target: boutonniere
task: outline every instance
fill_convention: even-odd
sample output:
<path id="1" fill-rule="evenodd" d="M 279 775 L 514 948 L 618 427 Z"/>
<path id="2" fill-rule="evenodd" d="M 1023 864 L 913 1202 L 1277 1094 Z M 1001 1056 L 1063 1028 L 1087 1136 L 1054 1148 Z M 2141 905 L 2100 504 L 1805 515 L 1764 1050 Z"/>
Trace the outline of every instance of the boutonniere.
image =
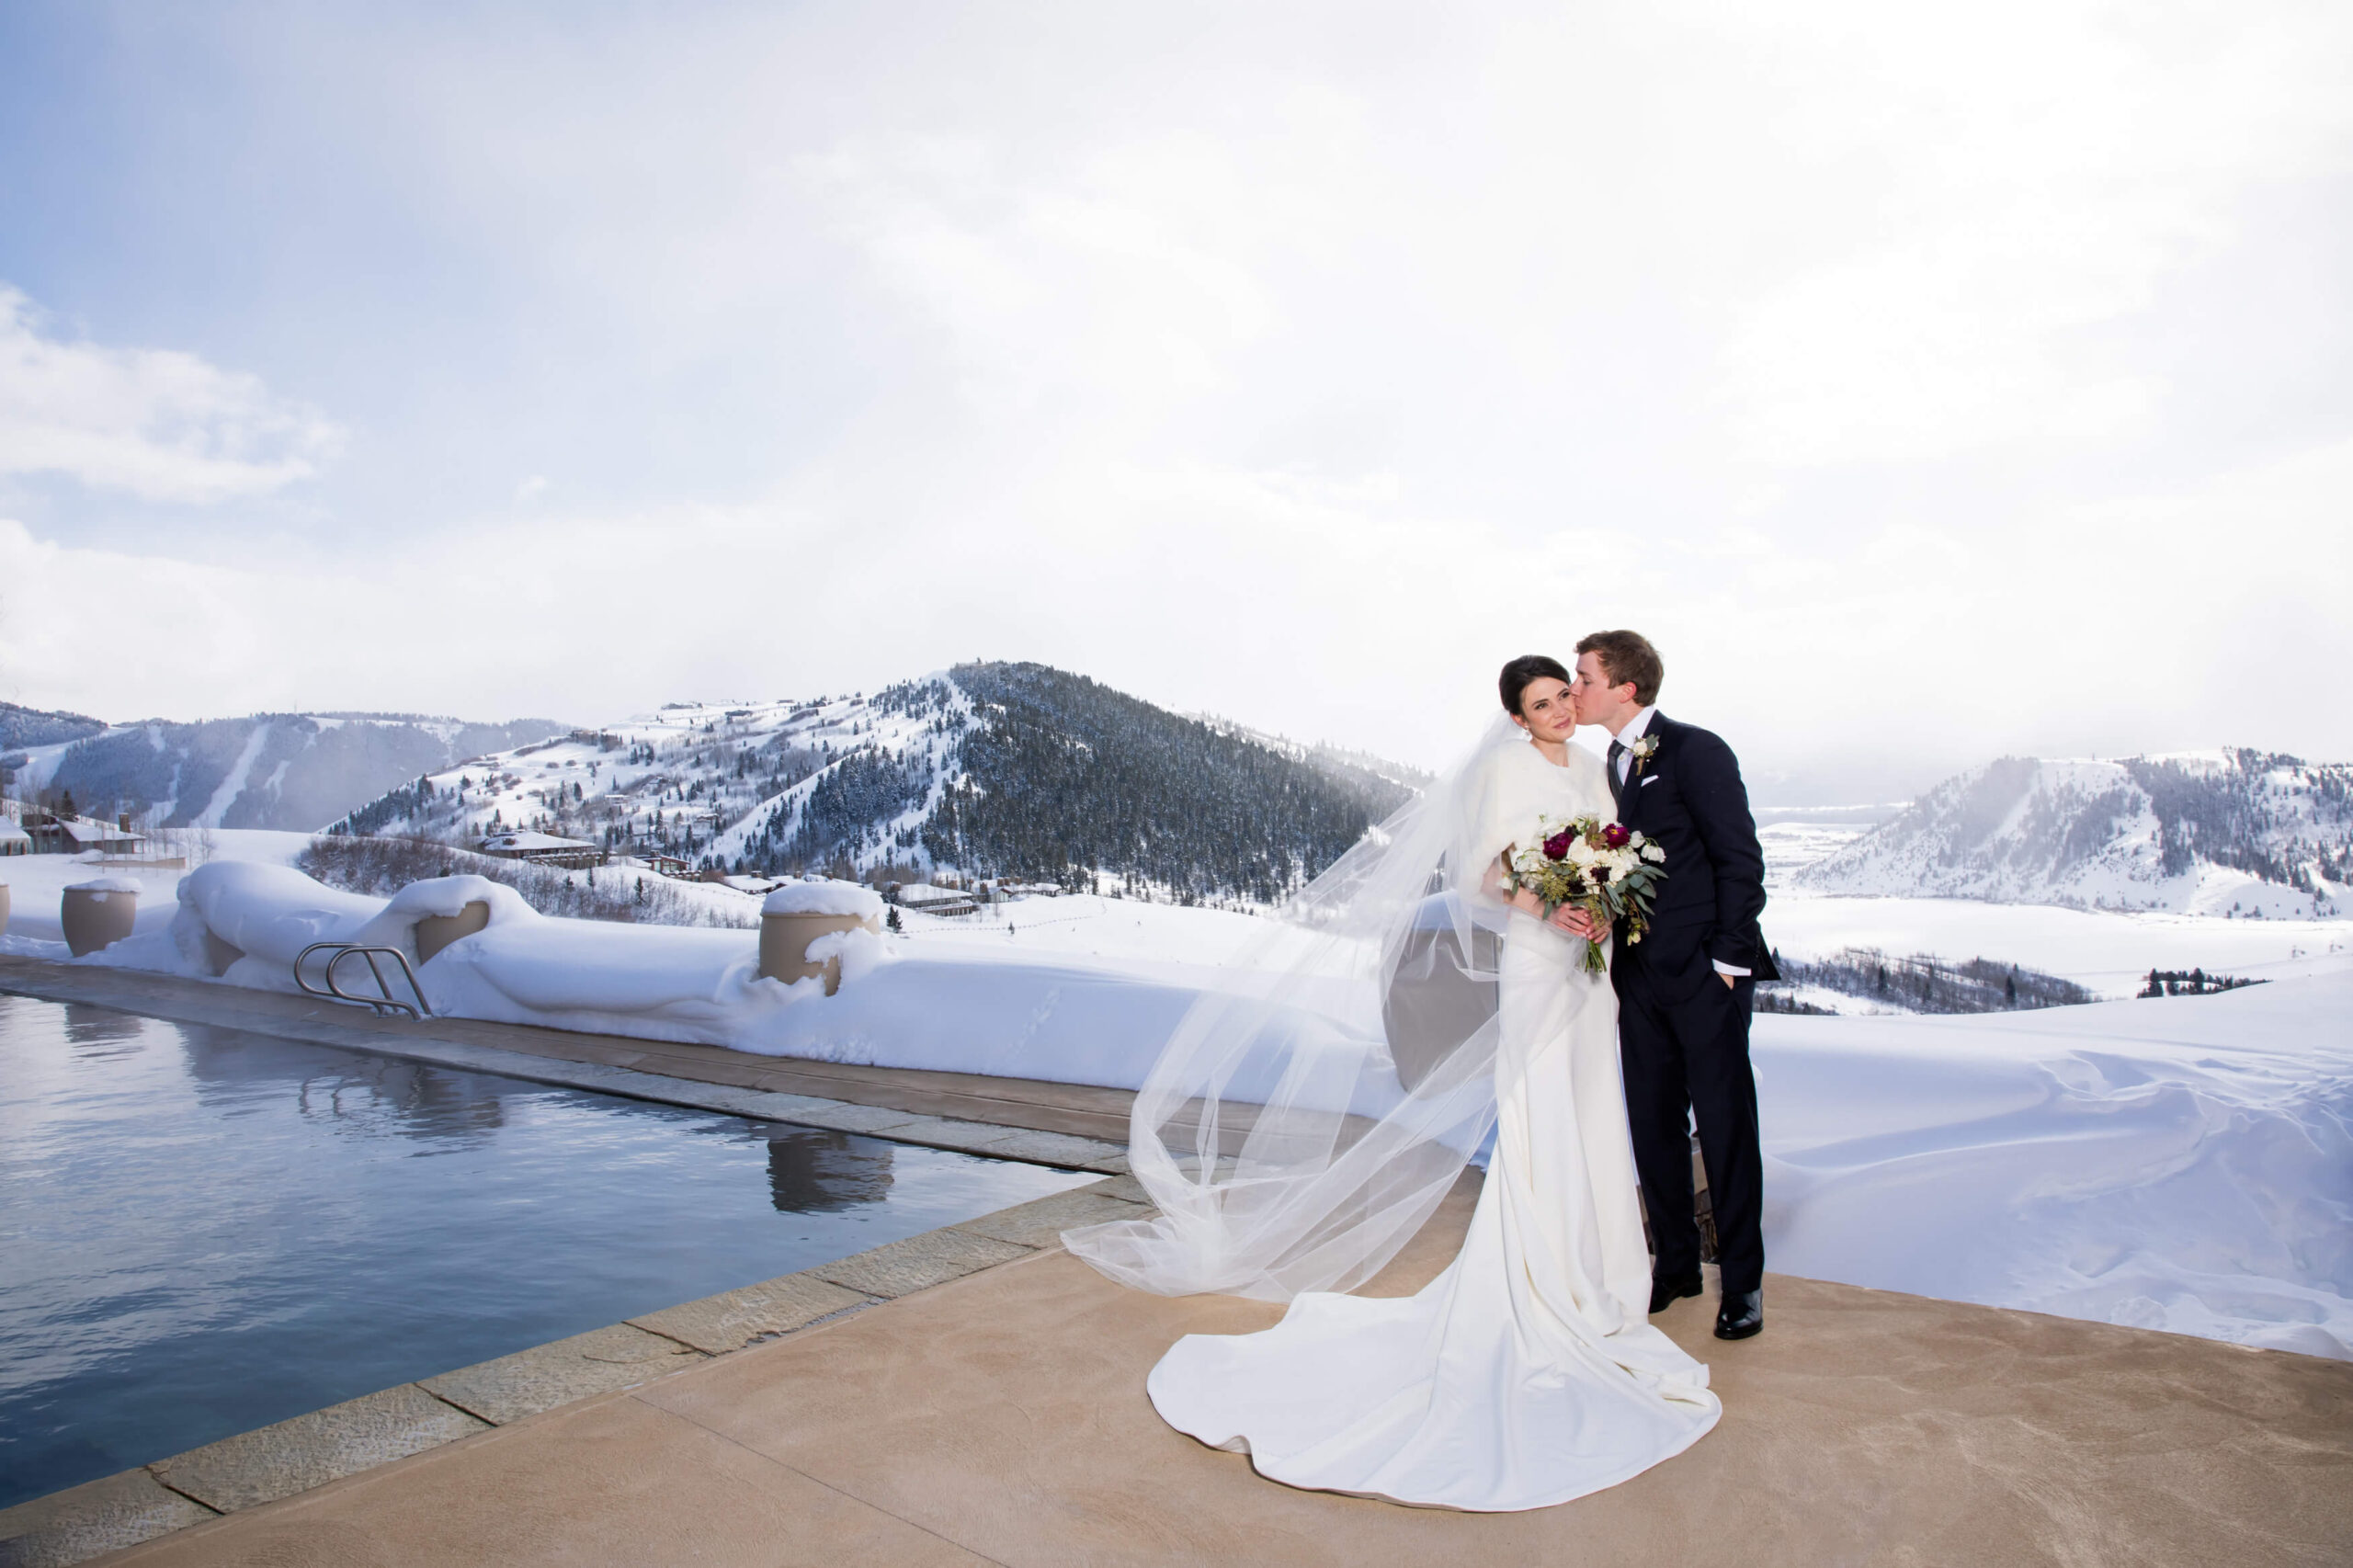
<path id="1" fill-rule="evenodd" d="M 1632 759 L 1632 771 L 1635 776 L 1641 776 L 1649 761 L 1657 750 L 1659 739 L 1655 734 L 1643 734 L 1627 749 Z"/>

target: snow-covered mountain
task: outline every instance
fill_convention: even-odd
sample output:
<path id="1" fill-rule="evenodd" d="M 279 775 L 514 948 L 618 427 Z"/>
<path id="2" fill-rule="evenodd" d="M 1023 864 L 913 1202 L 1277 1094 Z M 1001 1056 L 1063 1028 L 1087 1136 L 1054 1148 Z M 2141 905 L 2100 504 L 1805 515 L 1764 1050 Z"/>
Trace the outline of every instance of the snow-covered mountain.
<path id="1" fill-rule="evenodd" d="M 306 713 L 257 715 L 190 723 L 152 721 L 108 728 L 100 734 L 28 749 L 11 787 L 19 796 L 50 791 L 71 795 L 76 809 L 110 817 L 124 812 L 155 825 L 318 831 L 405 779 L 563 731 L 553 721 L 529 719 L 501 724 L 405 714 Z"/>
<path id="2" fill-rule="evenodd" d="M 911 881 L 939 872 L 1143 890 L 1183 902 L 1271 902 L 1326 865 L 1410 794 L 1410 769 L 1278 742 L 1171 712 L 1074 675 L 1029 664 L 972 664 L 869 694 L 672 706 L 605 729 L 513 749 L 462 768 L 443 768 L 350 814 L 340 831 L 425 835 L 455 842 L 522 826 L 639 854 L 665 854 L 733 872 L 822 871 L 856 876 L 895 866 Z"/>
<path id="3" fill-rule="evenodd" d="M 1898 817 L 1792 876 L 1796 887 L 1839 894 L 1922 895 L 2267 918 L 2340 915 L 2353 906 L 2353 765 L 2312 763 L 2245 748 L 2112 760 L 2005 758 L 1944 781 Z"/>

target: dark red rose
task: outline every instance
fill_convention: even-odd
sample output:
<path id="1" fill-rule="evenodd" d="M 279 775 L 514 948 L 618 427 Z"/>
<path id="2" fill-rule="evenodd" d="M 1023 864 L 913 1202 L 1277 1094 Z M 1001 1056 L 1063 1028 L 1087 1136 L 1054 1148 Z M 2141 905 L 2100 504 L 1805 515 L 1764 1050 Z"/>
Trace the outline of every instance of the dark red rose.
<path id="1" fill-rule="evenodd" d="M 1631 831 L 1621 824 L 1612 823 L 1602 829 L 1602 838 L 1605 846 L 1612 849 L 1625 847 L 1631 836 Z"/>
<path id="2" fill-rule="evenodd" d="M 1565 830 L 1543 841 L 1542 851 L 1548 858 L 1558 860 L 1565 857 L 1574 836 L 1572 831 Z"/>

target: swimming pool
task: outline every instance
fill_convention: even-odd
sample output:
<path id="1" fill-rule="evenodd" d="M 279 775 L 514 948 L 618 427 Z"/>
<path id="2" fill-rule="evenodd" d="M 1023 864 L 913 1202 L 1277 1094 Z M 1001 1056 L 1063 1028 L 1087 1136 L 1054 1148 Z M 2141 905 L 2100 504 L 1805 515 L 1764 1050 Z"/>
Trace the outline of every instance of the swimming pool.
<path id="1" fill-rule="evenodd" d="M 675 1108 L 213 1028 L 0 994 L 0 1507 L 340 1401 L 779 1275 L 1101 1178 L 850 1135 Z"/>

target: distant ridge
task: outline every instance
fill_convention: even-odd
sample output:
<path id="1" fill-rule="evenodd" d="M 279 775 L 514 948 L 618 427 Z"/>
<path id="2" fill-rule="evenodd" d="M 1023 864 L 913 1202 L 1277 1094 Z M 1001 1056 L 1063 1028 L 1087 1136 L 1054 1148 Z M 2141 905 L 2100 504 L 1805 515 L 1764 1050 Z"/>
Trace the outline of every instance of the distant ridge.
<path id="1" fill-rule="evenodd" d="M 153 825 L 319 830 L 400 782 L 471 757 L 564 732 L 565 726 L 539 718 L 488 724 L 419 716 L 346 713 L 271 713 L 189 723 L 149 720 L 76 741 L 17 780 L 17 789 L 70 792 L 82 811 L 143 817 Z"/>
<path id="2" fill-rule="evenodd" d="M 41 710 L 0 701 L 0 753 L 11 753 L 23 748 L 55 744 L 98 733 L 107 728 L 105 722 L 74 712 Z"/>
<path id="3" fill-rule="evenodd" d="M 626 853 L 674 855 L 696 867 L 734 872 L 825 871 L 840 875 L 997 877 L 1135 892 L 1186 903 L 1271 903 L 1327 866 L 1413 792 L 1396 765 L 1261 739 L 1238 727 L 1188 718 L 1072 673 L 1036 664 L 969 663 L 875 693 L 706 704 L 674 703 L 594 733 L 491 755 L 473 767 L 443 768 L 353 811 L 338 830 L 465 841 L 494 827 L 530 826 Z"/>
<path id="4" fill-rule="evenodd" d="M 1939 783 L 1901 815 L 1792 876 L 1794 886 L 1832 893 L 1937 896 L 2270 918 L 2342 915 L 2353 905 L 2353 764 L 2311 764 L 2287 755 L 2234 749 L 2108 760 L 2005 757 Z"/>

